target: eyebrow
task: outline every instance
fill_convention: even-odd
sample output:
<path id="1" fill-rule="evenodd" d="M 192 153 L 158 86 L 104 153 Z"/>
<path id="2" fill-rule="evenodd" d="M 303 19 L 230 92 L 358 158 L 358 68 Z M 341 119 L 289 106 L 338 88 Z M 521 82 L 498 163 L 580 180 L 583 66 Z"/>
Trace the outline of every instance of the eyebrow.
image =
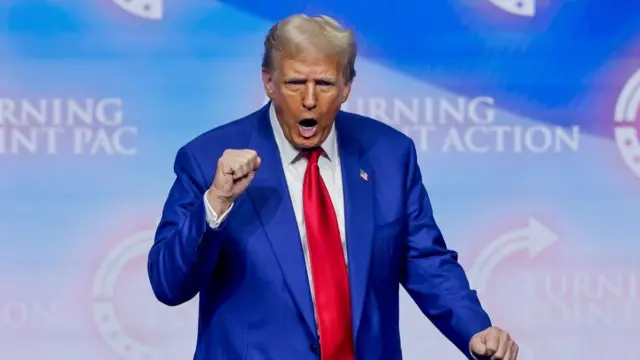
<path id="1" fill-rule="evenodd" d="M 286 82 L 297 81 L 306 81 L 308 77 L 300 76 L 290 76 L 285 78 L 282 80 Z M 314 80 L 317 81 L 335 82 L 337 81 L 335 77 L 329 76 L 322 76 L 318 77 L 315 77 Z"/>

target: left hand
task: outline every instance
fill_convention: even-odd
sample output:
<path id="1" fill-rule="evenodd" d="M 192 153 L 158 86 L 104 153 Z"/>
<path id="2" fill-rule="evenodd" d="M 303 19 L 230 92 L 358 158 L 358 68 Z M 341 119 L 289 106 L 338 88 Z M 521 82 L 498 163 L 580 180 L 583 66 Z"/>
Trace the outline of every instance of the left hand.
<path id="1" fill-rule="evenodd" d="M 470 342 L 470 347 L 471 353 L 479 359 L 504 360 L 516 360 L 517 358 L 519 347 L 510 336 L 509 333 L 497 327 L 490 327 L 480 332 L 473 336 Z"/>

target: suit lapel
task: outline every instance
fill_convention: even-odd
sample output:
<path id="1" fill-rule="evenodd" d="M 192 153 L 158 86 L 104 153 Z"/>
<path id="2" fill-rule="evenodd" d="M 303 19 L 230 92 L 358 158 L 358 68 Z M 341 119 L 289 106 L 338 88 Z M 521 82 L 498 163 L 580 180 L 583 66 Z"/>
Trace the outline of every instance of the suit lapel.
<path id="1" fill-rule="evenodd" d="M 299 232 L 287 185 L 281 160 L 269 120 L 269 103 L 261 111 L 255 124 L 249 147 L 257 152 L 262 159 L 261 167 L 247 190 L 247 194 L 251 200 L 275 255 L 292 296 L 314 337 L 317 335 L 313 306 Z"/>
<path id="2" fill-rule="evenodd" d="M 259 112 L 250 141 L 249 148 L 256 150 L 262 160 L 261 168 L 247 190 L 248 195 L 259 218 L 292 296 L 313 336 L 317 336 L 313 305 L 311 297 L 301 241 L 280 157 L 269 120 L 269 103 Z M 364 151 L 355 133 L 349 126 L 343 114 L 339 114 L 336 120 L 336 126 L 342 173 L 345 215 L 346 237 L 351 295 L 353 336 L 355 341 L 362 316 L 369 274 L 374 224 L 373 181 L 371 169 L 364 157 Z"/>
<path id="3" fill-rule="evenodd" d="M 355 131 L 349 128 L 348 119 L 341 113 L 336 120 L 336 126 L 341 165 L 343 183 L 347 250 L 352 309 L 352 324 L 354 343 L 357 336 L 365 299 L 371 256 L 374 223 L 373 208 L 373 181 L 371 169 L 364 158 L 364 150 L 361 145 Z"/>

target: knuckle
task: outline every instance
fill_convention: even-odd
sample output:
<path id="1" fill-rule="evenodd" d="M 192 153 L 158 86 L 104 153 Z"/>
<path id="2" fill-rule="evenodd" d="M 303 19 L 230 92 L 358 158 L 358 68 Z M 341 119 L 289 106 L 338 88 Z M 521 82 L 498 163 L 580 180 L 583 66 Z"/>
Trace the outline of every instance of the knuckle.
<path id="1" fill-rule="evenodd" d="M 220 159 L 226 160 L 224 161 L 228 160 L 233 157 L 234 151 L 235 150 L 227 149 L 222 153 Z"/>

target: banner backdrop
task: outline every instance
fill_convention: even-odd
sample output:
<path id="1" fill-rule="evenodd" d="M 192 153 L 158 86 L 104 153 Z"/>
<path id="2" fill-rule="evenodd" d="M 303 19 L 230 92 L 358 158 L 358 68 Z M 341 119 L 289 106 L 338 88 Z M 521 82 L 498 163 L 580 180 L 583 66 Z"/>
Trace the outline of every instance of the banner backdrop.
<path id="1" fill-rule="evenodd" d="M 420 153 L 420 164 L 438 221 L 450 246 L 460 252 L 460 260 L 496 325 L 508 329 L 522 346 L 520 360 L 638 358 L 637 342 L 640 335 L 640 142 L 640 2 L 617 0 L 475 0 L 376 2 L 357 0 L 260 1 L 256 0 L 3 0 L 0 9 L 0 359 L 176 360 L 193 357 L 196 332 L 197 299 L 178 307 L 166 307 L 153 298 L 146 272 L 146 258 L 165 197 L 173 180 L 172 165 L 177 149 L 200 133 L 250 113 L 265 103 L 260 77 L 263 38 L 274 21 L 296 12 L 331 14 L 356 30 L 360 51 L 353 94 L 344 109 L 374 117 L 412 136 Z M 401 328 L 405 359 L 462 359 L 462 355 L 436 330 L 402 290 Z"/>

